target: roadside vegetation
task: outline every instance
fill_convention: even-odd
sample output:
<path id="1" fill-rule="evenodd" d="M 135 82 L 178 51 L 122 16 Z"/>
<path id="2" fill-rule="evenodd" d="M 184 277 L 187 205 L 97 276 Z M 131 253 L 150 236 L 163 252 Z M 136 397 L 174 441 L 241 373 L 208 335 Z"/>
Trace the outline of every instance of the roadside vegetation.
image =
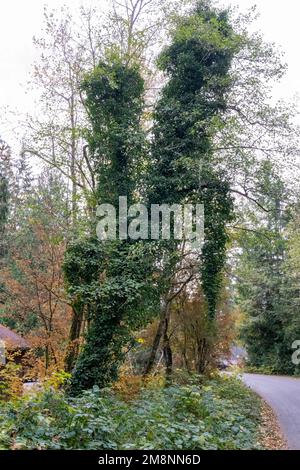
<path id="1" fill-rule="evenodd" d="M 159 377 L 148 382 L 148 384 L 138 389 L 136 383 L 134 395 L 131 386 L 120 381 L 113 389 L 100 390 L 95 387 L 78 398 L 67 398 L 63 392 L 54 389 L 53 384 L 39 393 L 0 406 L 0 445 L 2 449 L 166 449 L 261 449 L 259 441 L 260 411 L 261 401 L 236 379 L 224 376 L 204 379 L 198 375 L 188 378 L 181 378 L 179 382 L 167 387 L 162 386 L 163 379 Z"/>

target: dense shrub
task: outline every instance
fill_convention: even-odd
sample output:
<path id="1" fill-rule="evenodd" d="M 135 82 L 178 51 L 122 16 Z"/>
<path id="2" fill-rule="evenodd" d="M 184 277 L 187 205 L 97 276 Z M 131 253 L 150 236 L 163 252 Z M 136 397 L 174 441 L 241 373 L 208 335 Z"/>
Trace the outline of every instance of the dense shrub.
<path id="1" fill-rule="evenodd" d="M 200 383 L 196 376 L 187 384 L 170 386 L 166 388 L 156 386 L 146 388 L 131 401 L 124 401 L 116 391 L 93 389 L 74 399 L 66 398 L 63 393 L 49 389 L 39 394 L 13 402 L 3 404 L 0 410 L 0 445 L 2 449 L 167 449 L 249 449 L 258 448 L 257 439 L 260 405 L 259 400 L 236 379 L 227 377 L 210 379 Z"/>

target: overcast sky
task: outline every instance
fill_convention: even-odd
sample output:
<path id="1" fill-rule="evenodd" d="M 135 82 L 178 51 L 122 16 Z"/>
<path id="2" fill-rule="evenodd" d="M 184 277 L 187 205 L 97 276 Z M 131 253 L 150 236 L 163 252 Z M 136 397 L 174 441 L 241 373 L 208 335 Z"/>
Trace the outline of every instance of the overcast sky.
<path id="1" fill-rule="evenodd" d="M 103 4 L 103 0 L 50 0 L 46 1 L 40 0 L 2 0 L 0 7 L 0 110 L 7 106 L 20 109 L 22 113 L 32 108 L 32 96 L 26 93 L 25 83 L 28 79 L 34 57 L 34 48 L 32 44 L 32 37 L 41 33 L 44 5 L 55 8 L 65 5 L 75 8 L 81 4 Z M 289 67 L 287 76 L 281 85 L 274 90 L 275 96 L 289 99 L 296 93 L 300 95 L 300 61 L 299 57 L 300 37 L 300 27 L 299 22 L 300 4 L 299 0 L 287 0 L 283 1 L 275 0 L 222 0 L 223 5 L 238 4 L 243 11 L 255 3 L 261 15 L 256 28 L 262 30 L 267 40 L 273 41 L 280 45 L 286 53 L 286 61 Z M 0 118 L 0 135 L 4 137 L 10 134 L 11 130 L 3 117 L 3 112 Z"/>

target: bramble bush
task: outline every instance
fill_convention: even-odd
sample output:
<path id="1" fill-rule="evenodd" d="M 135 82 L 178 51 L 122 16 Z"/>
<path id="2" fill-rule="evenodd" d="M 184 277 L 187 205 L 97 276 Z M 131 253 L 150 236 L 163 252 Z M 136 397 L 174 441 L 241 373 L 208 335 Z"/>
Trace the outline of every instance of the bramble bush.
<path id="1" fill-rule="evenodd" d="M 257 443 L 260 411 L 260 401 L 236 379 L 231 377 L 216 377 L 208 380 L 195 376 L 184 384 L 167 387 L 150 386 L 142 389 L 139 395 L 126 402 L 118 392 L 111 389 L 100 390 L 96 387 L 76 398 L 66 397 L 63 392 L 49 388 L 35 395 L 2 404 L 0 408 L 0 449 L 177 449 L 199 450 L 204 449 L 249 449 L 260 448 Z"/>

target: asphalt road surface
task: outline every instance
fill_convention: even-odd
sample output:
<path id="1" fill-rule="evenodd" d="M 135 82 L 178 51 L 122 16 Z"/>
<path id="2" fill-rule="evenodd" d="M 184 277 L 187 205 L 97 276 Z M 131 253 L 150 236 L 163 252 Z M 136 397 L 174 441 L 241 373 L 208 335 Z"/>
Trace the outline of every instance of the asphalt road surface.
<path id="1" fill-rule="evenodd" d="M 300 450 L 300 378 L 296 378 L 279 376 L 271 376 L 255 374 L 243 374 L 243 379 L 244 383 L 254 390 L 258 394 L 271 406 L 277 416 L 282 431 L 287 441 L 289 449 L 294 450 Z"/>

